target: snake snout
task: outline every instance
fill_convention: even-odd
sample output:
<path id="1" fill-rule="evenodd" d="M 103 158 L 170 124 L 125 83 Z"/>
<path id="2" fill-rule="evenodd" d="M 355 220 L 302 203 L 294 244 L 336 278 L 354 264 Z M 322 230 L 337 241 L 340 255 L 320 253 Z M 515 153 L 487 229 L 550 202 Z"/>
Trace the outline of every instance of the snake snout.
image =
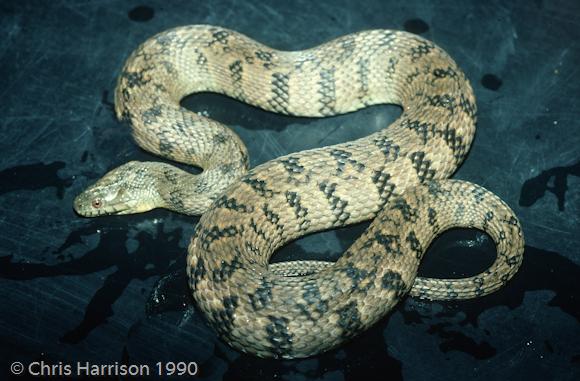
<path id="1" fill-rule="evenodd" d="M 131 206 L 121 202 L 116 202 L 116 200 L 100 196 L 87 191 L 86 191 L 76 197 L 73 203 L 73 207 L 76 213 L 84 217 L 93 217 L 105 215 L 116 215 L 134 213 L 131 209 Z"/>
<path id="2" fill-rule="evenodd" d="M 74 200 L 73 204 L 73 208 L 78 215 L 85 217 L 91 217 L 97 215 L 97 212 L 93 213 L 91 208 L 90 206 L 90 202 L 87 202 L 86 197 L 85 198 L 83 194 L 77 196 Z"/>
<path id="3" fill-rule="evenodd" d="M 79 195 L 75 198 L 73 204 L 73 208 L 78 215 L 85 217 L 93 217 L 105 214 L 113 214 L 109 208 L 105 208 L 105 203 L 104 199 L 87 191 L 85 191 Z"/>

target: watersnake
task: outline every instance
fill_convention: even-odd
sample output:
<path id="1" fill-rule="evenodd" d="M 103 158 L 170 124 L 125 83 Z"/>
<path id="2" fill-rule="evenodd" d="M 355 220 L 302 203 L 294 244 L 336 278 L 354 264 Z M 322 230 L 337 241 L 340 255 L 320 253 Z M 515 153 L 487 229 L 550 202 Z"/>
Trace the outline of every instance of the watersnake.
<path id="1" fill-rule="evenodd" d="M 219 336 L 236 349 L 263 357 L 291 358 L 311 356 L 337 346 L 361 332 L 385 315 L 407 294 L 433 300 L 466 299 L 485 295 L 498 289 L 514 275 L 522 262 L 523 238 L 520 223 L 510 208 L 495 195 L 474 183 L 448 179 L 465 158 L 475 134 L 476 106 L 473 91 L 463 72 L 445 52 L 430 41 L 403 31 L 371 30 L 343 36 L 313 48 L 299 51 L 278 51 L 234 31 L 215 26 L 197 25 L 175 28 L 155 35 L 136 49 L 127 60 L 115 90 L 116 116 L 131 125 L 135 141 L 147 151 L 204 169 L 196 176 L 165 163 L 131 162 L 113 170 L 75 199 L 74 209 L 83 216 L 135 213 L 161 207 L 188 214 L 202 214 L 188 249 L 187 271 L 195 302 Z M 225 125 L 180 107 L 181 98 L 195 92 L 216 92 L 273 112 L 298 116 L 321 117 L 351 112 L 375 104 L 400 104 L 403 114 L 387 128 L 360 139 L 341 144 L 294 153 L 266 162 L 248 171 L 248 152 L 239 137 Z M 419 264 L 432 239 L 451 227 L 473 227 L 487 232 L 497 245 L 497 258 L 491 267 L 475 276 L 459 279 L 435 279 L 416 277 Z M 307 234 L 372 219 L 371 225 L 335 263 L 300 260 L 269 265 L 270 257 L 280 246 Z"/>

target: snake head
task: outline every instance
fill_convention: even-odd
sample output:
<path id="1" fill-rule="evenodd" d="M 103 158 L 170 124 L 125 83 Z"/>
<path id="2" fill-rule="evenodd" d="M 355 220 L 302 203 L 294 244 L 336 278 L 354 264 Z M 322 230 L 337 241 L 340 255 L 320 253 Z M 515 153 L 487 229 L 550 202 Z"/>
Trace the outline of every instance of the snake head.
<path id="1" fill-rule="evenodd" d="M 163 205 L 157 189 L 157 182 L 152 163 L 132 161 L 110 171 L 94 184 L 89 187 L 74 199 L 74 209 L 80 215 L 86 217 L 93 217 L 103 215 L 114 215 L 142 213 Z"/>

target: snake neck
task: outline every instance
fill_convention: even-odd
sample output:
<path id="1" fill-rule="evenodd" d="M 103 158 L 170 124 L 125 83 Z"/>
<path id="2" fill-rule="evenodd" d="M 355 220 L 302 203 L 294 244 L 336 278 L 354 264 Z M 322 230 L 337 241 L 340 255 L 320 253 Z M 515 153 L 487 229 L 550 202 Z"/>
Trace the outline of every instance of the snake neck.
<path id="1" fill-rule="evenodd" d="M 197 66 L 188 54 L 194 52 L 189 48 L 176 49 L 177 45 L 185 44 L 188 37 L 173 30 L 158 35 L 142 44 L 128 59 L 119 78 L 115 92 L 115 109 L 117 117 L 131 126 L 133 137 L 140 147 L 154 154 L 176 162 L 192 165 L 204 169 L 200 175 L 194 175 L 166 164 L 159 166 L 156 187 L 165 208 L 181 213 L 196 215 L 203 213 L 216 198 L 230 185 L 246 173 L 249 166 L 247 148 L 236 133 L 221 123 L 181 107 L 179 102 L 185 95 L 211 90 L 203 79 L 208 75 L 196 75 L 197 81 L 183 76 Z M 175 55 L 167 53 L 172 50 Z"/>
<path id="2" fill-rule="evenodd" d="M 169 164 L 156 163 L 155 185 L 160 201 L 159 207 L 165 208 L 178 213 L 195 216 L 203 214 L 217 198 L 223 194 L 227 187 L 246 172 L 246 167 L 235 163 L 229 164 L 224 164 L 205 170 L 199 174 L 192 174 Z"/>

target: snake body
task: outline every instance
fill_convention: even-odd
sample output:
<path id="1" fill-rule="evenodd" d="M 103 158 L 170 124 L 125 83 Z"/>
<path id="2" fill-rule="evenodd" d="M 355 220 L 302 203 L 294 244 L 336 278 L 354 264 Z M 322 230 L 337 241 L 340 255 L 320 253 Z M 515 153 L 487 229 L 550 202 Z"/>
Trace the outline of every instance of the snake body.
<path id="1" fill-rule="evenodd" d="M 264 357 L 306 357 L 334 348 L 381 319 L 406 294 L 429 299 L 461 299 L 482 296 L 498 289 L 514 275 L 522 262 L 523 238 L 519 220 L 505 203 L 484 188 L 464 181 L 447 180 L 465 158 L 475 133 L 476 107 L 472 88 L 459 67 L 440 47 L 418 36 L 393 30 L 374 30 L 347 35 L 310 49 L 290 52 L 275 50 L 234 31 L 214 26 L 196 25 L 164 31 L 143 43 L 127 60 L 115 92 L 116 114 L 132 126 L 133 135 L 140 147 L 167 158 L 203 168 L 201 175 L 192 175 L 166 164 L 131 162 L 112 171 L 76 198 L 74 207 L 80 215 L 119 214 L 145 211 L 159 206 L 183 213 L 202 215 L 188 249 L 187 270 L 195 302 L 219 335 L 235 349 Z M 285 114 L 320 117 L 349 112 L 374 104 L 399 104 L 404 113 L 389 127 L 364 138 L 337 145 L 290 154 L 265 163 L 249 171 L 247 151 L 237 134 L 219 123 L 181 108 L 179 102 L 187 94 L 206 91 L 221 93 L 267 110 Z M 498 248 L 494 265 L 476 276 L 459 279 L 433 279 L 417 277 L 418 266 L 431 241 L 444 230 L 457 226 L 479 228 L 490 235 Z M 304 235 L 374 218 L 368 230 L 334 263 L 305 261 L 269 264 L 270 257 L 281 246 Z"/>

